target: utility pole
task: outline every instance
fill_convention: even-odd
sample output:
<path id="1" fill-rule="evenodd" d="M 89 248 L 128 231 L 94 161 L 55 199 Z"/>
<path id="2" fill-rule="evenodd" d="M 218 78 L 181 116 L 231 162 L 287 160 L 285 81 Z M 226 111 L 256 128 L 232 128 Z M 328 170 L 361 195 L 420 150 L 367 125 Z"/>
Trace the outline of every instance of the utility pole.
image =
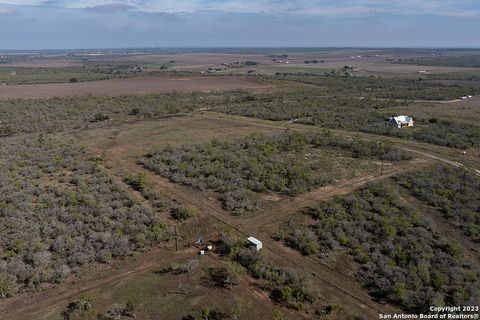
<path id="1" fill-rule="evenodd" d="M 381 162 L 381 171 L 380 176 L 381 176 L 383 175 L 384 165 L 385 156 L 383 154 Z"/>
<path id="2" fill-rule="evenodd" d="M 178 237 L 177 230 L 177 226 L 175 226 L 175 252 L 178 252 Z"/>

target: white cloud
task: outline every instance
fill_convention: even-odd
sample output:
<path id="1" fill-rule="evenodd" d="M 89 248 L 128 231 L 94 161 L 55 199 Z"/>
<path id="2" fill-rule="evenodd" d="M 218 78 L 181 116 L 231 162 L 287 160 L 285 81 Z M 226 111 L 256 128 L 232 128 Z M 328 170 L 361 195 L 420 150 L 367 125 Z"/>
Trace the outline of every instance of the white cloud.
<path id="1" fill-rule="evenodd" d="M 39 5 L 43 3 L 45 1 L 35 0 L 27 0 L 23 1 L 11 0 L 1 0 L 0 3 L 0 4 L 13 5 L 19 5 L 17 6 L 26 5 Z"/>
<path id="2" fill-rule="evenodd" d="M 16 10 L 11 8 L 0 7 L 0 15 L 6 15 L 15 14 L 16 12 Z"/>
<path id="3" fill-rule="evenodd" d="M 126 9 L 143 12 L 182 13 L 191 13 L 207 11 L 215 11 L 233 13 L 262 13 L 284 15 L 329 16 L 355 16 L 374 15 L 388 13 L 403 15 L 427 14 L 443 16 L 480 16 L 480 9 L 479 0 L 403 0 L 399 1 L 385 0 L 67 0 L 52 1 L 44 0 L 0 0 L 0 4 L 37 6 L 47 5 L 78 9 L 98 8 L 107 11 L 123 11 L 120 9 Z"/>
<path id="4" fill-rule="evenodd" d="M 119 3 L 111 3 L 107 4 L 98 5 L 94 6 L 85 8 L 94 11 L 100 12 L 111 13 L 127 11 L 136 8 L 132 6 L 127 4 Z"/>

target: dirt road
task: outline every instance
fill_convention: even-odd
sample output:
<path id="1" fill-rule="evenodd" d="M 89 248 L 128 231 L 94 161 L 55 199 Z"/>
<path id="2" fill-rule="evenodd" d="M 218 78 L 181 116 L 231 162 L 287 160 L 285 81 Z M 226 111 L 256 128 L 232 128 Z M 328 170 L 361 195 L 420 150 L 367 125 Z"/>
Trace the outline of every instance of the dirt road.
<path id="1" fill-rule="evenodd" d="M 64 285 L 37 293 L 33 293 L 28 298 L 29 304 L 25 303 L 25 296 L 23 295 L 9 299 L 0 303 L 0 319 L 19 320 L 41 319 L 46 317 L 49 312 L 53 311 L 59 306 L 66 305 L 81 294 L 103 286 L 109 283 L 117 282 L 140 273 L 155 269 L 177 260 L 184 260 L 192 256 L 191 248 L 181 252 L 175 253 L 169 250 L 154 248 L 149 252 L 142 255 L 142 259 L 134 259 L 112 273 L 106 265 L 104 270 L 93 270 L 97 274 L 101 274 L 98 278 L 94 279 L 88 278 L 78 280 L 75 284 Z"/>
<path id="2" fill-rule="evenodd" d="M 433 145 L 413 140 L 409 140 L 367 133 L 338 130 L 333 129 L 329 131 L 342 136 L 371 138 L 391 142 L 398 148 L 459 168 L 463 168 L 472 172 L 480 176 L 480 161 L 473 156 L 462 159 L 457 155 L 455 159 L 452 155 L 445 154 L 452 150 L 446 147 Z M 322 132 L 324 128 L 286 122 L 277 122 L 266 120 L 257 119 L 240 116 L 227 115 L 215 112 L 207 111 L 209 115 L 213 117 L 229 119 L 231 121 L 264 127 L 305 132 Z M 476 165 L 467 165 L 463 162 L 474 162 Z"/>
<path id="3" fill-rule="evenodd" d="M 276 261 L 280 261 L 282 264 L 293 266 L 311 275 L 314 282 L 323 294 L 336 301 L 342 301 L 342 304 L 356 307 L 372 318 L 377 317 L 379 312 L 398 312 L 399 310 L 392 306 L 376 302 L 371 297 L 355 280 L 345 281 L 345 276 L 338 273 L 310 258 L 303 256 L 282 244 L 275 241 L 267 234 L 259 237 L 264 243 L 266 254 Z M 212 201 L 208 201 L 203 197 L 199 197 L 197 193 L 185 187 L 170 182 L 166 179 L 158 176 L 129 160 L 125 160 L 120 154 L 105 155 L 112 168 L 121 169 L 133 173 L 144 173 L 148 175 L 148 180 L 160 194 L 166 197 L 178 199 L 196 208 L 199 213 L 208 215 L 245 236 L 257 234 L 264 224 L 257 221 L 262 220 L 263 214 L 251 221 L 242 218 L 231 216 Z M 326 193 L 321 188 L 304 196 L 312 201 L 324 200 L 339 194 L 352 191 L 362 184 L 385 178 L 398 171 L 394 168 L 391 173 L 387 171 L 383 177 L 370 177 L 346 182 L 332 186 L 330 192 Z M 296 212 L 302 201 L 300 200 L 291 207 L 286 203 L 281 204 L 279 208 L 273 208 L 272 213 L 278 213 L 278 218 L 271 214 L 269 218 L 279 223 L 283 217 Z"/>
<path id="4" fill-rule="evenodd" d="M 379 312 L 394 313 L 400 311 L 395 307 L 377 302 L 363 289 L 359 283 L 321 263 L 317 259 L 303 256 L 297 252 L 272 239 L 269 232 L 285 220 L 289 215 L 297 212 L 302 208 L 317 201 L 330 199 L 336 195 L 350 192 L 367 183 L 384 179 L 394 174 L 415 168 L 428 163 L 428 159 L 439 161 L 456 166 L 462 166 L 462 164 L 428 152 L 419 150 L 414 147 L 405 147 L 405 149 L 418 154 L 424 158 L 403 166 L 394 166 L 386 169 L 383 176 L 369 176 L 340 182 L 333 185 L 317 189 L 293 199 L 282 200 L 267 210 L 249 218 L 232 216 L 223 210 L 215 200 L 210 201 L 193 190 L 171 182 L 150 172 L 137 164 L 134 158 L 127 154 L 121 154 L 126 151 L 121 149 L 109 150 L 105 153 L 106 166 L 114 175 L 116 170 L 122 170 L 132 173 L 147 173 L 149 181 L 160 194 L 169 199 L 175 198 L 196 208 L 201 215 L 208 215 L 226 226 L 235 230 L 244 236 L 255 235 L 264 242 L 265 252 L 270 258 L 284 265 L 294 266 L 311 275 L 314 283 L 325 297 L 360 310 L 370 318 L 377 318 Z M 85 280 L 80 285 L 80 290 L 70 287 L 61 287 L 40 293 L 41 300 L 36 296 L 28 306 L 23 304 L 24 297 L 13 298 L 0 304 L 0 318 L 11 319 L 26 319 L 23 315 L 31 315 L 33 320 L 39 318 L 54 307 L 68 302 L 80 292 L 103 286 L 107 283 L 153 269 L 179 257 L 183 258 L 184 253 L 176 254 L 166 251 L 164 257 L 159 260 L 158 249 L 154 249 L 151 253 L 142 254 L 141 263 L 128 265 L 112 274 L 96 280 Z M 287 126 L 258 123 L 235 117 L 228 117 L 232 120 L 268 127 L 286 129 Z M 295 127 L 294 130 L 316 130 L 311 127 L 307 128 Z M 102 150 L 92 150 L 96 153 Z M 184 254 L 191 255 L 191 251 Z"/>

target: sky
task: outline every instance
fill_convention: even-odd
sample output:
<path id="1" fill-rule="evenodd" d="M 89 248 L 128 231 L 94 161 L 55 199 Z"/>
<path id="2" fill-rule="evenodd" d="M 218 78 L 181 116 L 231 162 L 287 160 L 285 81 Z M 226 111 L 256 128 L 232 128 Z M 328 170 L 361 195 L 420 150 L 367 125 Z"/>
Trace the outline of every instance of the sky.
<path id="1" fill-rule="evenodd" d="M 351 47 L 480 47 L 480 0 L 164 0 L 0 0 L 0 50 L 14 50 L 149 47 Z"/>

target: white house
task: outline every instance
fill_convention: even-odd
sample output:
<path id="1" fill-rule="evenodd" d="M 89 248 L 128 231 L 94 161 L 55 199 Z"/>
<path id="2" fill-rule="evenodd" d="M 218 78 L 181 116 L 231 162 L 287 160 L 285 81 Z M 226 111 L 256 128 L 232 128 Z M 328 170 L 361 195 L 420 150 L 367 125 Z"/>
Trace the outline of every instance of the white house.
<path id="1" fill-rule="evenodd" d="M 409 127 L 413 127 L 414 125 L 414 123 L 413 118 L 405 115 L 400 115 L 398 116 L 389 118 L 388 123 L 392 125 L 396 125 L 398 128 Z"/>
<path id="2" fill-rule="evenodd" d="M 256 251 L 260 251 L 261 250 L 263 246 L 261 241 L 253 237 L 251 237 L 247 238 L 247 239 L 249 247 L 256 250 Z"/>

